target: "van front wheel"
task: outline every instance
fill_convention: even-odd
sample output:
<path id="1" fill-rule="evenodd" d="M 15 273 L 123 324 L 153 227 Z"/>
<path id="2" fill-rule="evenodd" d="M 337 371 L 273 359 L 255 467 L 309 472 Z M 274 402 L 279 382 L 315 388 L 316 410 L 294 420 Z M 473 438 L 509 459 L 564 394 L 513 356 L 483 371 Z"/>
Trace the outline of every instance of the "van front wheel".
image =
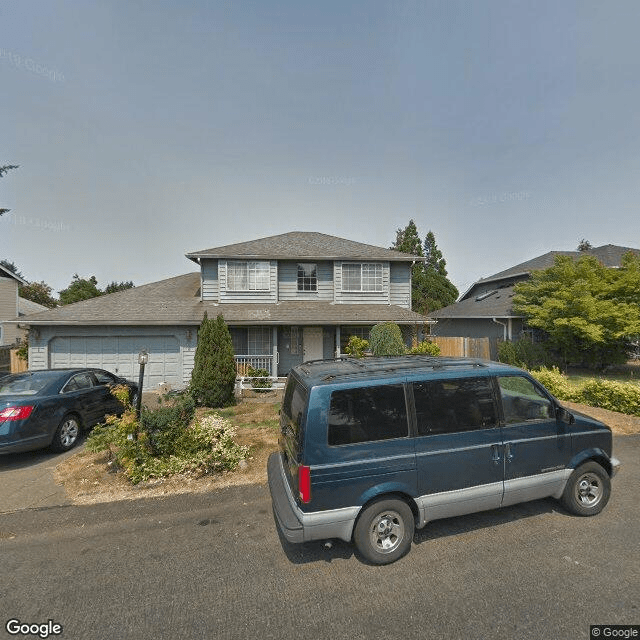
<path id="1" fill-rule="evenodd" d="M 606 471 L 597 463 L 593 461 L 589 461 L 574 470 L 567 483 L 561 501 L 565 508 L 573 514 L 581 516 L 590 516 L 601 512 L 608 502 L 611 489 L 610 479 Z"/>
<path id="2" fill-rule="evenodd" d="M 392 563 L 408 552 L 413 538 L 415 524 L 413 514 L 409 506 L 401 500 L 388 499 L 374 502 L 363 511 L 355 527 L 354 538 L 357 549 L 371 563 L 380 565 Z"/>

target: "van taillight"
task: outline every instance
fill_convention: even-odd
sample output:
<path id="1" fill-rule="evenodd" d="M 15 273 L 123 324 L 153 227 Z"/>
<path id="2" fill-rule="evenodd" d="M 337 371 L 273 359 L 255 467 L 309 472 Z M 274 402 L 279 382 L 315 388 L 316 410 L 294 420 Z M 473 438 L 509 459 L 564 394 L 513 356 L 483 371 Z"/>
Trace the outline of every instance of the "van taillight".
<path id="1" fill-rule="evenodd" d="M 309 503 L 311 499 L 311 487 L 310 466 L 300 465 L 298 468 L 298 479 L 299 495 L 302 503 Z"/>

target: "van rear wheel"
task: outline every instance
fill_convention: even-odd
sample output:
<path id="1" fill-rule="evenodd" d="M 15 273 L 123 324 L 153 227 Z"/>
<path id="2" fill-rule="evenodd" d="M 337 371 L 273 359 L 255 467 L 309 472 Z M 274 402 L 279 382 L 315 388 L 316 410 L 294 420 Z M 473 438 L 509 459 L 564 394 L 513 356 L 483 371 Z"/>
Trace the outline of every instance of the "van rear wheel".
<path id="1" fill-rule="evenodd" d="M 368 506 L 362 513 L 355 527 L 354 540 L 358 551 L 371 563 L 380 565 L 392 563 L 407 553 L 410 548 L 414 533 L 415 524 L 413 514 L 409 506 L 403 501 L 395 499 L 387 499 L 375 502 Z"/>

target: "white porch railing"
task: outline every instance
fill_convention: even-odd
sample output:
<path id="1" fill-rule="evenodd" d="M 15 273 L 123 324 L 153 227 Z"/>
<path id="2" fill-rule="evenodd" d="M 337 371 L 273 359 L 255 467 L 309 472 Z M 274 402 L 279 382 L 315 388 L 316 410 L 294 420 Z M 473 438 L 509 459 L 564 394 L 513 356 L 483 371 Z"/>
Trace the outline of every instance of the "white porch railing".
<path id="1" fill-rule="evenodd" d="M 236 373 L 239 378 L 247 376 L 249 372 L 250 368 L 257 369 L 263 369 L 267 371 L 273 376 L 274 370 L 274 355 L 235 355 Z"/>

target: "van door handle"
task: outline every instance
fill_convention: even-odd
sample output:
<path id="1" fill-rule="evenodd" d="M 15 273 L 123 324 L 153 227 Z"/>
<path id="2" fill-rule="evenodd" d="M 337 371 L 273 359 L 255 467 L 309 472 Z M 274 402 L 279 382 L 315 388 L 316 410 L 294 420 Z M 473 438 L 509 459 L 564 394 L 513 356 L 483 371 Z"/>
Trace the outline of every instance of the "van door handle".
<path id="1" fill-rule="evenodd" d="M 505 445 L 505 457 L 506 461 L 510 463 L 514 457 L 514 456 L 511 451 L 511 446 L 509 443 Z"/>
<path id="2" fill-rule="evenodd" d="M 492 459 L 493 463 L 497 465 L 498 464 L 500 463 L 501 459 L 499 451 L 499 445 L 495 444 L 491 446 L 492 454 Z"/>

